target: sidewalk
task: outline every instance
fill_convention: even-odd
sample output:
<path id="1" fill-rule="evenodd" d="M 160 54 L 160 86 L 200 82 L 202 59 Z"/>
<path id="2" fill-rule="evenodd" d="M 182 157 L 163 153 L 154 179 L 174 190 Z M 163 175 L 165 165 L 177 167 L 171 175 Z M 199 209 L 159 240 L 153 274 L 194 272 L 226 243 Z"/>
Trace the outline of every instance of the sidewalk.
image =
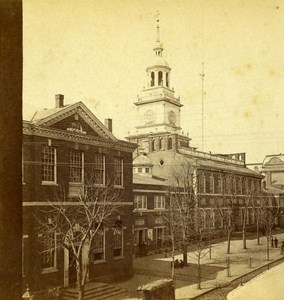
<path id="1" fill-rule="evenodd" d="M 227 283 L 240 276 L 250 272 L 256 269 L 282 257 L 280 253 L 280 248 L 270 248 L 270 260 L 267 262 L 266 253 L 266 237 L 261 237 L 260 241 L 261 245 L 257 245 L 256 239 L 247 240 L 247 249 L 243 249 L 242 240 L 235 240 L 231 241 L 231 254 L 226 254 L 227 246 L 227 242 L 223 242 L 212 245 L 212 258 L 209 260 L 209 253 L 201 260 L 202 276 L 201 290 L 197 289 L 197 263 L 194 257 L 194 252 L 188 252 L 188 258 L 189 266 L 181 269 L 176 269 L 176 300 L 183 300 L 192 298 L 220 285 Z M 137 299 L 137 291 L 138 286 L 163 278 L 171 278 L 171 273 L 170 264 L 171 258 L 165 258 L 163 254 L 144 257 L 134 259 L 134 277 L 126 282 L 118 283 L 117 286 L 128 290 L 129 298 Z M 283 240 L 284 242 L 284 233 L 280 233 L 272 235 L 278 237 L 280 247 Z M 227 261 L 228 256 L 230 260 L 230 275 L 228 278 Z M 175 259 L 182 259 L 182 254 L 175 256 Z"/>

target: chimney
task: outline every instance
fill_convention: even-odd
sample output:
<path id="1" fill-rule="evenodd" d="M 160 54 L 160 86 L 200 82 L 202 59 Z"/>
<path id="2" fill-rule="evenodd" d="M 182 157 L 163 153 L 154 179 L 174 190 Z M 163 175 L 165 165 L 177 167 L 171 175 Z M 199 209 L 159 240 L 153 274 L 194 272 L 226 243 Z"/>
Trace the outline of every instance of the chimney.
<path id="1" fill-rule="evenodd" d="M 55 97 L 55 106 L 56 108 L 60 108 L 64 106 L 64 95 L 60 94 L 56 94 Z"/>
<path id="2" fill-rule="evenodd" d="M 106 120 L 105 118 L 105 125 L 107 129 L 111 132 L 112 132 L 112 119 L 107 118 Z"/>

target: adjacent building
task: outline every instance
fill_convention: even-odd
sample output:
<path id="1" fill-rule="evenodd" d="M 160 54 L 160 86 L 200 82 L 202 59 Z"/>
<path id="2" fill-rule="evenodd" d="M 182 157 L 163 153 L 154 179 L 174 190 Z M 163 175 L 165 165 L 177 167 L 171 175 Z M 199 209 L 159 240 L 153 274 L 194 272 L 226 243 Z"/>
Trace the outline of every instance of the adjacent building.
<path id="1" fill-rule="evenodd" d="M 72 200 L 84 184 L 86 174 L 90 171 L 95 175 L 95 184 L 103 188 L 110 179 L 113 187 L 121 191 L 118 201 L 119 212 L 112 216 L 113 224 L 106 224 L 94 241 L 92 249 L 89 273 L 89 280 L 108 281 L 129 278 L 132 274 L 132 258 L 133 248 L 132 227 L 133 221 L 132 217 L 133 205 L 132 183 L 133 179 L 132 170 L 132 153 L 137 145 L 117 139 L 112 132 L 112 121 L 107 118 L 104 126 L 97 118 L 82 102 L 64 105 L 64 95 L 56 95 L 54 108 L 37 111 L 31 121 L 23 121 L 23 268 L 23 281 L 29 284 L 33 291 L 56 286 L 67 286 L 76 281 L 76 273 L 69 250 L 57 247 L 59 236 L 44 236 L 38 231 L 39 223 L 48 221 L 48 216 L 43 216 L 42 211 L 50 205 L 47 201 L 53 202 L 55 193 L 63 188 L 69 200 L 66 205 L 72 204 Z"/>
<path id="2" fill-rule="evenodd" d="M 276 154 L 266 155 L 262 163 L 254 164 L 250 165 L 250 167 L 261 174 L 265 176 L 263 183 L 263 191 L 267 194 L 273 194 L 280 208 L 282 208 L 279 216 L 276 220 L 276 225 L 281 226 L 279 227 L 284 227 L 284 168 L 284 155 L 280 153 L 281 154 Z"/>

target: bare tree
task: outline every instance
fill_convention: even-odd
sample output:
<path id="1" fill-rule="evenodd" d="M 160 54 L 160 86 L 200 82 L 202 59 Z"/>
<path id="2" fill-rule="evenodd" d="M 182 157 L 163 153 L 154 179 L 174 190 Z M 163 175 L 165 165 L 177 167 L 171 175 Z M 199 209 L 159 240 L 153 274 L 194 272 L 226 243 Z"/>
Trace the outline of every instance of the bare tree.
<path id="1" fill-rule="evenodd" d="M 191 209 L 194 222 L 190 225 L 190 235 L 191 241 L 190 249 L 192 254 L 192 258 L 197 262 L 197 288 L 201 290 L 202 272 L 201 274 L 202 259 L 209 253 L 211 253 L 211 233 L 212 227 L 210 223 L 206 224 L 206 218 L 204 210 L 199 208 Z"/>
<path id="2" fill-rule="evenodd" d="M 227 254 L 230 254 L 231 247 L 231 241 L 233 230 L 235 229 L 237 217 L 239 209 L 237 205 L 237 189 L 234 185 L 233 179 L 233 175 L 228 174 L 224 177 L 223 194 L 223 199 L 220 199 L 220 201 L 215 203 L 215 207 L 216 207 L 222 220 L 223 226 L 227 232 Z"/>
<path id="3" fill-rule="evenodd" d="M 173 196 L 175 195 L 170 193 L 169 194 L 168 200 L 166 205 L 167 207 L 166 213 L 164 215 L 165 224 L 167 225 L 167 234 L 165 235 L 165 239 L 170 246 L 171 248 L 170 254 L 171 256 L 171 277 L 174 282 L 175 282 L 175 251 L 179 248 L 178 243 L 180 236 L 176 234 L 179 232 L 179 220 L 177 212 L 178 207 L 177 202 L 177 198 Z"/>
<path id="4" fill-rule="evenodd" d="M 211 251 L 210 243 L 211 244 L 212 223 L 206 225 L 204 210 L 199 208 L 197 196 L 197 189 L 196 185 L 197 181 L 196 171 L 193 164 L 185 159 L 171 172 L 168 182 L 169 190 L 169 199 L 166 217 L 168 228 L 169 239 L 171 239 L 172 244 L 172 276 L 174 279 L 175 269 L 174 271 L 175 254 L 175 250 L 181 250 L 183 255 L 183 265 L 187 267 L 188 261 L 188 250 L 192 251 L 192 257 L 196 262 L 198 266 L 197 279 L 197 285 L 200 290 L 201 286 L 201 268 L 202 258 Z M 210 213 L 210 219 L 213 223 L 213 217 Z"/>
<path id="5" fill-rule="evenodd" d="M 249 211 L 249 209 L 251 200 L 251 196 L 248 197 L 248 198 L 244 200 L 244 204 L 243 207 L 240 208 L 240 210 L 242 213 L 241 225 L 242 229 L 243 249 L 247 249 L 246 240 L 246 238 L 247 222 L 249 215 L 248 217 Z"/>
<path id="6" fill-rule="evenodd" d="M 194 179 L 195 173 L 194 168 L 186 159 L 182 161 L 181 160 L 180 164 L 173 169 L 169 177 L 168 181 L 170 200 L 170 204 L 173 206 L 169 209 L 175 216 L 174 220 L 178 220 L 175 227 L 175 244 L 182 250 L 183 256 L 183 261 L 185 266 L 187 266 L 187 259 L 188 245 L 190 241 L 190 227 L 194 216 L 192 212 L 192 208 L 196 207 L 196 196 L 194 192 Z"/>
<path id="7" fill-rule="evenodd" d="M 44 218 L 37 218 L 41 228 L 42 236 L 44 237 L 57 235 L 59 237 L 57 247 L 64 248 L 71 252 L 76 264 L 78 300 L 84 300 L 84 288 L 86 283 L 90 262 L 92 249 L 94 242 L 94 238 L 101 233 L 102 228 L 107 224 L 113 224 L 115 213 L 117 213 L 121 207 L 119 204 L 120 198 L 120 194 L 119 190 L 113 188 L 113 184 L 110 179 L 103 187 L 96 185 L 94 176 L 90 176 L 85 179 L 85 183 L 81 188 L 77 189 L 77 194 L 72 198 L 68 197 L 65 186 L 60 186 L 58 190 L 54 191 L 52 199 L 47 199 L 49 206 L 43 212 Z M 54 244 L 50 239 L 50 254 L 53 250 Z"/>
<path id="8" fill-rule="evenodd" d="M 230 249 L 232 234 L 235 226 L 237 211 L 239 210 L 234 202 L 234 198 L 232 194 L 231 196 L 223 197 L 223 201 L 217 202 L 216 201 L 215 206 L 218 212 L 223 224 L 223 226 L 227 232 L 227 253 L 230 254 Z"/>
<path id="9" fill-rule="evenodd" d="M 251 203 L 251 207 L 254 213 L 254 216 L 256 228 L 257 244 L 258 245 L 260 245 L 260 234 L 261 218 L 261 204 L 260 197 L 259 195 L 255 195 L 252 199 Z"/>
<path id="10" fill-rule="evenodd" d="M 280 207 L 276 200 L 274 196 L 272 195 L 266 194 L 268 195 L 262 195 L 261 204 L 261 222 L 265 232 L 267 244 L 266 250 L 267 254 L 267 260 L 271 259 L 270 258 L 270 245 L 271 233 L 272 229 L 275 224 L 275 218 L 279 215 L 280 211 Z"/>

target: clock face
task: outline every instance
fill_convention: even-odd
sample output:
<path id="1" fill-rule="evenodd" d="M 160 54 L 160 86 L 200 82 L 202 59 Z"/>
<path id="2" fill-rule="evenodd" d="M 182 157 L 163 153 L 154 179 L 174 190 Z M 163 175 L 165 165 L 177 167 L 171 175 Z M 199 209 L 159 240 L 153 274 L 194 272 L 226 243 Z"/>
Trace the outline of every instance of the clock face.
<path id="1" fill-rule="evenodd" d="M 171 110 L 168 114 L 168 120 L 170 125 L 175 125 L 176 119 L 175 113 L 172 111 Z"/>
<path id="2" fill-rule="evenodd" d="M 155 122 L 156 118 L 156 113 L 152 110 L 147 110 L 145 114 L 146 124 L 153 124 Z"/>

